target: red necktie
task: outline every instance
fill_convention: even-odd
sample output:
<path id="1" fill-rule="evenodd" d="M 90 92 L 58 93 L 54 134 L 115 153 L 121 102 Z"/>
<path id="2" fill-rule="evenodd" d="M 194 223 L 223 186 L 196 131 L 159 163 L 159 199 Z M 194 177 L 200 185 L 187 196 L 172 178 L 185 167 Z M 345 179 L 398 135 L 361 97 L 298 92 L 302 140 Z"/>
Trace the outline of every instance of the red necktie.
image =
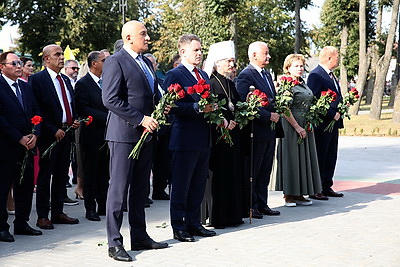
<path id="1" fill-rule="evenodd" d="M 63 102 L 66 114 L 67 121 L 67 125 L 72 125 L 73 122 L 71 112 L 69 102 L 66 93 L 65 87 L 60 75 L 57 75 L 56 78 L 59 81 L 61 88 Z"/>
<path id="2" fill-rule="evenodd" d="M 197 80 L 200 81 L 198 80 L 202 79 L 199 72 L 197 68 L 196 67 L 192 70 L 195 72 Z"/>

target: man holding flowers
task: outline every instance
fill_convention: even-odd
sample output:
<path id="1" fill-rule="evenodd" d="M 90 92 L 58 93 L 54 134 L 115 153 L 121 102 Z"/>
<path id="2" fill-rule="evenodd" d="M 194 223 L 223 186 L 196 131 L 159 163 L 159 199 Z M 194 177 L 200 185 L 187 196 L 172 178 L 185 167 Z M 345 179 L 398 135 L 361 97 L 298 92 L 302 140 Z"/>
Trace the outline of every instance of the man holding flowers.
<path id="1" fill-rule="evenodd" d="M 166 90 L 172 84 L 178 84 L 185 89 L 187 93 L 185 97 L 176 102 L 176 107 L 172 108 L 173 120 L 171 127 L 171 134 L 169 147 L 172 152 L 172 185 L 170 209 L 171 215 L 171 222 L 174 238 L 182 242 L 194 242 L 194 235 L 207 237 L 217 235 L 214 231 L 207 230 L 200 224 L 200 207 L 204 194 L 208 172 L 211 142 L 210 137 L 210 125 L 204 115 L 213 111 L 215 107 L 210 104 L 201 105 L 205 102 L 209 89 L 209 78 L 205 72 L 197 68 L 202 59 L 202 52 L 201 41 L 198 36 L 191 34 L 185 34 L 180 37 L 178 43 L 179 53 L 182 59 L 182 63 L 177 67 L 167 73 L 163 86 Z M 188 87 L 193 91 L 196 86 L 198 92 L 202 91 L 205 96 L 192 92 L 188 92 Z"/>
<path id="2" fill-rule="evenodd" d="M 0 182 L 0 241 L 7 242 L 15 242 L 14 237 L 9 233 L 8 214 L 6 208 L 7 196 L 12 184 L 14 184 L 15 211 L 14 230 L 14 235 L 41 235 L 42 232 L 31 228 L 28 223 L 32 205 L 33 187 L 33 153 L 27 153 L 33 150 L 36 145 L 37 137 L 40 133 L 40 120 L 36 120 L 39 116 L 39 110 L 34 99 L 31 86 L 18 78 L 21 74 L 23 65 L 18 56 L 11 52 L 6 52 L 0 55 L 0 97 L 0 168 L 2 172 Z M 21 176 L 22 163 L 26 154 L 28 155 L 24 171 Z"/>
<path id="3" fill-rule="evenodd" d="M 328 110 L 325 116 L 322 116 L 322 123 L 315 128 L 315 137 L 320 173 L 322 184 L 322 194 L 318 194 L 310 197 L 319 200 L 327 200 L 327 197 L 342 197 L 344 194 L 335 192 L 331 187 L 333 186 L 333 177 L 337 159 L 339 128 L 343 128 L 343 120 L 338 110 L 339 103 L 342 102 L 342 97 L 339 84 L 332 71 L 339 65 L 339 54 L 337 49 L 331 46 L 327 46 L 322 49 L 319 56 L 319 64 L 315 69 L 310 72 L 307 82 L 307 84 L 317 98 L 321 97 L 321 93 L 330 90 L 336 93 L 336 98 L 332 101 Z M 330 124 L 333 119 L 337 122 L 333 125 L 332 131 L 325 131 L 325 128 Z"/>
<path id="4" fill-rule="evenodd" d="M 146 231 L 145 209 L 145 201 L 148 195 L 149 179 L 152 161 L 153 143 L 153 138 L 151 134 L 146 138 L 138 158 L 130 158 L 129 154 L 141 138 L 144 132 L 154 133 L 159 124 L 151 115 L 159 98 L 156 79 L 149 60 L 141 55 L 148 49 L 149 36 L 146 27 L 138 21 L 129 21 L 123 25 L 122 30 L 123 48 L 105 61 L 103 68 L 102 98 L 104 106 L 109 110 L 107 121 L 106 137 L 110 151 L 110 179 L 106 205 L 106 221 L 109 251 L 108 255 L 117 261 L 132 261 L 132 257 L 127 253 L 123 245 L 123 238 L 120 232 L 123 220 L 123 206 L 124 198 L 128 193 L 128 213 L 130 228 L 130 242 L 132 250 L 155 249 L 167 248 L 168 244 L 156 242 L 150 238 Z"/>

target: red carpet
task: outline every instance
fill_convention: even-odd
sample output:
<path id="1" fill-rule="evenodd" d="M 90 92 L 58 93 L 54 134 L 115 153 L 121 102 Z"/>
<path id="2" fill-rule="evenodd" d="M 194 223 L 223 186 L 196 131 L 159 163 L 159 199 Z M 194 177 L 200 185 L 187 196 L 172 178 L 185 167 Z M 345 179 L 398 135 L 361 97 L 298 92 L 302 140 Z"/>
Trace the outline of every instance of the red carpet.
<path id="1" fill-rule="evenodd" d="M 334 181 L 334 184 L 333 189 L 336 191 L 342 191 L 355 192 L 375 194 L 390 195 L 400 195 L 400 184 L 382 183 L 365 182 L 345 181 Z"/>

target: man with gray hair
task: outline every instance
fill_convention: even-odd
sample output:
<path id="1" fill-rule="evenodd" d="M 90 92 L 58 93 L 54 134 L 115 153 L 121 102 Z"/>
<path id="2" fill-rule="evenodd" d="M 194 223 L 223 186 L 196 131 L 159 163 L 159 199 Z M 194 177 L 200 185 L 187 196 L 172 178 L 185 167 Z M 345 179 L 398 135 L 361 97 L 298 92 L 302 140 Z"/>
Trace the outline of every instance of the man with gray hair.
<path id="1" fill-rule="evenodd" d="M 281 116 L 274 110 L 274 104 L 276 93 L 271 75 L 269 71 L 264 69 L 269 63 L 270 57 L 268 45 L 263 42 L 253 42 L 248 49 L 248 54 L 250 63 L 239 75 L 237 79 L 237 87 L 241 100 L 245 101 L 249 92 L 250 85 L 263 92 L 267 95 L 269 104 L 265 107 L 260 107 L 259 112 L 259 117 L 253 121 L 254 140 L 253 153 L 253 166 L 247 165 L 253 168 L 252 197 L 251 195 L 252 203 L 250 209 L 250 215 L 257 219 L 262 219 L 264 215 L 275 216 L 281 212 L 270 209 L 267 203 L 268 193 L 267 188 L 270 181 L 270 177 L 275 150 L 276 138 L 283 135 L 282 127 L 279 120 Z M 250 176 L 250 169 L 245 174 Z M 273 127 L 272 123 L 275 123 L 275 128 Z"/>
<path id="2" fill-rule="evenodd" d="M 322 194 L 318 194 L 309 197 L 319 200 L 326 200 L 330 197 L 343 197 L 343 194 L 335 192 L 331 187 L 333 186 L 333 177 L 337 160 L 339 128 L 343 128 L 343 121 L 338 110 L 338 105 L 342 100 L 341 90 L 338 81 L 332 71 L 339 66 L 339 54 L 337 49 L 331 46 L 327 46 L 322 49 L 319 56 L 319 65 L 311 71 L 307 81 L 308 85 L 318 99 L 322 92 L 330 89 L 337 93 L 336 100 L 331 103 L 326 115 L 322 117 L 323 121 L 314 131 L 321 179 L 322 185 Z M 325 131 L 325 129 L 332 120 L 336 121 L 332 131 Z"/>
<path id="3" fill-rule="evenodd" d="M 69 59 L 65 61 L 64 66 L 65 74 L 67 75 L 71 82 L 71 84 L 73 87 L 74 88 L 76 83 L 80 67 L 79 68 L 79 64 L 77 60 Z"/>

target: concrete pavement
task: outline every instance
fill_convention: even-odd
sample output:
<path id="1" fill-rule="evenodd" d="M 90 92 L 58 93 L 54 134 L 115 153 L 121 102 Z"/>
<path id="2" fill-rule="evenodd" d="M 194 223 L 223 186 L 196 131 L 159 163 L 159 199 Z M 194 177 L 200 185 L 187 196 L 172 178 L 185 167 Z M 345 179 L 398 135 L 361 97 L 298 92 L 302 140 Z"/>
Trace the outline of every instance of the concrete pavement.
<path id="1" fill-rule="evenodd" d="M 340 137 L 339 160 L 337 166 L 335 189 L 345 193 L 344 198 L 332 198 L 328 201 L 314 201 L 313 206 L 289 208 L 283 206 L 282 192 L 270 192 L 269 206 L 281 210 L 281 217 L 265 217 L 261 220 L 254 220 L 252 225 L 247 218 L 244 224 L 235 228 L 217 229 L 218 236 L 209 238 L 199 238 L 193 243 L 181 243 L 172 239 L 172 232 L 169 221 L 169 201 L 155 201 L 151 208 L 147 209 L 148 232 L 154 240 L 169 242 L 170 248 L 154 251 L 127 252 L 135 259 L 130 263 L 117 262 L 107 256 L 105 221 L 102 216 L 102 222 L 90 222 L 84 218 L 83 200 L 78 206 L 65 207 L 64 211 L 70 215 L 79 218 L 81 222 L 77 225 L 55 225 L 55 230 L 44 230 L 43 236 L 36 237 L 24 236 L 15 236 L 15 243 L 0 242 L 0 266 L 235 266 L 400 266 L 400 138 L 356 137 Z M 129 249 L 129 232 L 126 215 L 122 231 L 125 238 L 126 249 Z M 36 219 L 36 211 L 33 209 L 30 224 L 34 226 Z M 70 196 L 73 197 L 73 189 L 68 189 Z M 9 222 L 13 219 L 10 215 Z"/>

